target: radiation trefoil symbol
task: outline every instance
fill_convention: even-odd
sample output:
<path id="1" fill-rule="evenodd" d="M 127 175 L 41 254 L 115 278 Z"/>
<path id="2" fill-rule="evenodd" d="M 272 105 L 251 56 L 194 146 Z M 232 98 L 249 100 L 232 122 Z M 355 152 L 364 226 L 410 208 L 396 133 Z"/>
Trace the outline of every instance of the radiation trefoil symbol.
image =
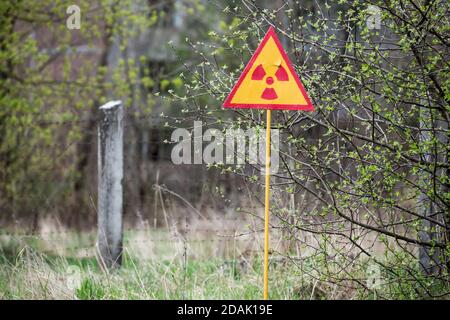
<path id="1" fill-rule="evenodd" d="M 251 79 L 259 81 L 265 79 L 266 84 L 269 85 L 263 91 L 260 98 L 267 100 L 274 100 L 278 98 L 277 94 L 275 90 L 272 86 L 275 82 L 274 78 L 275 77 L 276 81 L 289 81 L 289 76 L 285 69 L 280 65 L 274 75 L 274 77 L 267 74 L 262 64 L 259 64 L 255 69 L 252 74 Z"/>

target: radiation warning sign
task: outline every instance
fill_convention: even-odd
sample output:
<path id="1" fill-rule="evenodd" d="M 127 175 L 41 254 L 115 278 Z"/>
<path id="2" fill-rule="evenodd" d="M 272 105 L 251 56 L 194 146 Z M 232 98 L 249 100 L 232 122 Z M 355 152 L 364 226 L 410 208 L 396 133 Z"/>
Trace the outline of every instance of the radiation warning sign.
<path id="1" fill-rule="evenodd" d="M 269 109 L 277 109 L 314 111 L 314 108 L 304 88 L 278 38 L 273 27 L 270 27 L 264 38 L 244 70 L 238 81 L 224 103 L 224 108 L 246 108 Z"/>

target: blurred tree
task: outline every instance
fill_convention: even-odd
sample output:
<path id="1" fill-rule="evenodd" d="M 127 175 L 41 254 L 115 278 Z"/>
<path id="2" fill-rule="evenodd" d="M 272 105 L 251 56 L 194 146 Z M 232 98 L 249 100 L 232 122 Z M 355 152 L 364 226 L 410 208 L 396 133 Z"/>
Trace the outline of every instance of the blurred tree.
<path id="1" fill-rule="evenodd" d="M 130 39 L 144 28 L 149 28 L 154 22 L 137 13 L 132 1 L 120 1 L 106 0 L 102 1 L 78 1 L 81 15 L 81 29 L 69 29 L 65 21 L 71 16 L 65 12 L 69 4 L 64 1 L 3 1 L 0 5 L 0 43 L 1 51 L 0 74 L 0 162 L 1 166 L 0 187 L 1 207 L 6 217 L 21 215 L 28 217 L 33 213 L 36 227 L 38 211 L 47 211 L 65 203 L 60 209 L 67 208 L 67 203 L 77 206 L 80 211 L 76 218 L 83 214 L 80 205 L 89 203 L 89 198 L 80 195 L 82 189 L 86 188 L 87 166 L 93 154 L 96 132 L 96 108 L 111 97 L 130 98 L 130 90 L 138 81 L 133 59 L 124 59 L 120 55 L 127 50 Z M 56 198 L 65 202 L 53 202 Z M 151 11 L 147 6 L 141 10 Z M 120 43 L 116 41 L 120 37 Z"/>
<path id="2" fill-rule="evenodd" d="M 3 223 L 33 219 L 33 229 L 37 228 L 42 214 L 60 218 L 69 224 L 81 226 L 92 225 L 95 220 L 95 184 L 96 161 L 97 108 L 108 100 L 122 99 L 126 108 L 126 170 L 125 187 L 127 212 L 148 214 L 154 200 L 152 186 L 159 168 L 157 162 L 161 160 L 168 162 L 170 153 L 164 145 L 169 128 L 163 126 L 169 116 L 182 114 L 183 104 L 165 99 L 170 94 L 184 95 L 184 79 L 178 74 L 184 65 L 191 65 L 189 49 L 182 43 L 188 34 L 194 39 L 207 39 L 207 34 L 202 31 L 215 24 L 215 8 L 209 8 L 208 14 L 203 0 L 186 1 L 176 0 L 153 1 L 143 0 L 105 0 L 68 2 L 64 1 L 22 1 L 3 1 L 0 5 L 0 93 L 0 202 Z M 80 28 L 68 28 L 67 20 L 72 18 L 73 11 L 67 11 L 69 6 L 79 6 Z M 199 189 L 203 183 L 194 177 Z"/>

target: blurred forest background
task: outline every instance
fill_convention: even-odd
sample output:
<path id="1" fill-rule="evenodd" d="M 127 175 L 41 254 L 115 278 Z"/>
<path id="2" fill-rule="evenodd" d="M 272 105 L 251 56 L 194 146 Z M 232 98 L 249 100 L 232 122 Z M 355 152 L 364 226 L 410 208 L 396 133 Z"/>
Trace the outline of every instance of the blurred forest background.
<path id="1" fill-rule="evenodd" d="M 4 253 L 14 241 L 16 255 L 22 253 L 26 237 L 47 241 L 46 235 L 70 233 L 69 241 L 77 235 L 95 231 L 97 220 L 97 123 L 99 106 L 111 100 L 121 99 L 125 107 L 124 176 L 124 215 L 126 230 L 130 235 L 125 245 L 139 257 L 147 250 L 150 259 L 158 260 L 158 242 L 148 245 L 146 236 L 167 232 L 167 240 L 188 244 L 190 235 L 206 244 L 220 237 L 220 246 L 194 248 L 192 244 L 161 251 L 180 253 L 183 274 L 190 272 L 185 257 L 223 257 L 226 261 L 200 270 L 215 274 L 231 267 L 229 288 L 246 279 L 252 288 L 243 287 L 226 297 L 258 297 L 259 270 L 257 266 L 261 253 L 262 210 L 264 181 L 258 166 L 200 165 L 174 165 L 171 161 L 171 132 L 178 127 L 192 128 L 194 120 L 202 120 L 206 127 L 264 128 L 265 113 L 258 110 L 222 110 L 222 103 L 270 25 L 274 26 L 317 111 L 313 112 L 274 111 L 273 127 L 281 131 L 280 170 L 272 178 L 271 265 L 278 276 L 273 295 L 279 298 L 449 298 L 450 286 L 450 206 L 449 128 L 450 116 L 449 35 L 449 2 L 441 0 L 356 1 L 234 0 L 145 0 L 48 1 L 8 0 L 0 2 L 0 241 Z M 185 291 L 179 294 L 177 280 L 161 296 L 142 295 L 140 278 L 136 296 L 92 286 L 101 276 L 95 275 L 93 282 L 83 282 L 84 297 L 186 297 Z M 10 284 L 17 269 L 5 266 L 0 274 L 0 290 L 6 298 L 20 296 L 18 283 Z M 75 3 L 81 10 L 80 30 L 67 28 L 67 8 Z M 55 237 L 45 244 L 46 251 L 65 241 Z M 198 292 L 187 297 L 224 297 Z M 95 246 L 90 238 L 84 241 L 83 248 Z M 36 261 L 36 250 L 26 258 Z M 35 292 L 23 296 L 43 297 Z M 86 256 L 96 255 L 88 250 Z"/>

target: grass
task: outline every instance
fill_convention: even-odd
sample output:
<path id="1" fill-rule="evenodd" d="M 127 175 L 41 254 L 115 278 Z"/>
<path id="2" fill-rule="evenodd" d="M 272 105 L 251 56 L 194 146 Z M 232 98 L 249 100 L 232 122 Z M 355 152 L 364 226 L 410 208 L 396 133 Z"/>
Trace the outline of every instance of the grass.
<path id="1" fill-rule="evenodd" d="M 184 255 L 183 244 L 178 241 L 168 242 L 159 242 L 155 245 L 159 250 L 151 250 L 150 255 L 145 256 L 131 250 L 125 245 L 122 268 L 108 274 L 101 271 L 92 248 L 86 245 L 93 246 L 91 235 L 81 237 L 72 233 L 63 241 L 42 241 L 42 239 L 26 238 L 2 239 L 0 255 L 0 299 L 262 299 L 262 279 L 261 260 L 257 257 L 245 264 L 233 258 L 213 258 L 209 255 L 190 254 Z M 298 292 L 298 277 L 285 267 L 277 267 L 272 270 L 270 277 L 270 291 L 272 299 L 295 299 L 304 298 Z M 211 246 L 214 242 L 196 241 L 189 247 L 188 251 L 197 251 L 202 249 L 194 246 L 201 244 Z M 125 243 L 132 243 L 133 234 L 127 234 Z M 79 254 L 86 248 L 90 249 L 83 254 Z M 207 254 L 211 249 L 205 248 Z M 65 250 L 57 247 L 64 246 Z"/>
<path id="2" fill-rule="evenodd" d="M 100 269 L 95 252 L 95 234 L 68 232 L 43 235 L 32 237 L 24 235 L 5 236 L 0 233 L 0 299 L 262 299 L 262 251 L 256 237 L 238 243 L 235 238 L 225 239 L 207 235 L 203 238 L 184 237 L 160 229 L 144 230 L 128 230 L 124 236 L 124 250 L 122 268 L 106 274 Z M 422 276 L 416 260 L 409 255 L 399 252 L 385 260 L 385 265 L 391 265 L 389 269 L 380 269 L 381 287 L 375 290 L 365 288 L 370 260 L 334 260 L 320 253 L 299 260 L 277 259 L 283 257 L 274 252 L 271 259 L 269 286 L 271 299 L 419 299 L 427 297 L 426 293 L 430 292 L 439 298 L 448 299 L 448 282 L 437 282 Z"/>

